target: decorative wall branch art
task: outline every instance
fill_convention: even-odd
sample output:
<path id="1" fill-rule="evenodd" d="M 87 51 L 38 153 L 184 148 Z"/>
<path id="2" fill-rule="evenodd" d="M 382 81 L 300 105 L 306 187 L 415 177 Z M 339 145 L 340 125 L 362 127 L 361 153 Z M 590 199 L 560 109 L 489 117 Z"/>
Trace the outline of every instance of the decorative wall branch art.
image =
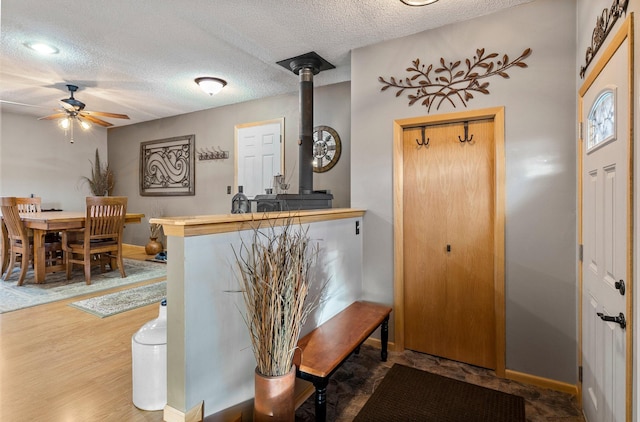
<path id="1" fill-rule="evenodd" d="M 140 196 L 172 196 L 195 195 L 195 135 L 188 135 L 178 137 L 142 142 L 140 152 Z"/>
<path id="2" fill-rule="evenodd" d="M 600 16 L 596 20 L 596 25 L 592 33 L 591 45 L 587 48 L 585 56 L 586 62 L 584 66 L 581 66 L 579 74 L 580 78 L 584 78 L 587 68 L 591 62 L 611 30 L 618 18 L 625 14 L 628 6 L 628 0 L 614 0 L 612 5 L 609 9 L 605 8 Z"/>
<path id="3" fill-rule="evenodd" d="M 496 60 L 498 53 L 491 53 L 485 56 L 485 49 L 476 49 L 476 54 L 470 59 L 465 59 L 466 69 L 461 67 L 462 63 L 460 60 L 447 63 L 444 58 L 440 59 L 439 65 L 428 64 L 430 65 L 421 64 L 419 57 L 412 62 L 412 67 L 405 69 L 411 76 L 404 79 L 392 77 L 387 80 L 382 77 L 377 78 L 384 85 L 380 91 L 384 91 L 391 87 L 397 88 L 396 97 L 402 95 L 405 90 L 410 90 L 408 97 L 410 106 L 421 100 L 423 105 L 430 111 L 435 103 L 438 110 L 444 101 L 448 102 L 455 108 L 457 99 L 466 107 L 469 100 L 474 98 L 473 93 L 489 94 L 489 82 L 481 80 L 497 75 L 505 78 L 509 78 L 507 70 L 513 67 L 527 68 L 527 64 L 523 61 L 533 52 L 530 48 L 525 49 L 518 58 L 510 61 L 507 53 Z"/>

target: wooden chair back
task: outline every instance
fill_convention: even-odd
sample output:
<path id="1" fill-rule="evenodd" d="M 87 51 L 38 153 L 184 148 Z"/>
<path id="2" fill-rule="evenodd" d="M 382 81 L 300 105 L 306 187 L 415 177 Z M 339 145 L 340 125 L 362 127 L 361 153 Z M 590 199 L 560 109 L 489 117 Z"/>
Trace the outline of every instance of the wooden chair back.
<path id="1" fill-rule="evenodd" d="M 0 200 L 0 210 L 2 213 L 2 220 L 7 232 L 7 240 L 3 246 L 3 254 L 9 253 L 9 261 L 4 278 L 5 282 L 11 276 L 13 269 L 18 261 L 18 256 L 20 256 L 20 261 L 21 269 L 18 282 L 19 286 L 23 284 L 27 271 L 28 266 L 31 261 L 32 255 L 32 246 L 29 239 L 28 233 L 20 217 L 18 209 L 17 202 L 15 197 L 2 197 Z M 2 257 L 3 262 L 7 257 Z"/>
<path id="2" fill-rule="evenodd" d="M 121 197 L 108 196 L 104 197 L 86 197 L 85 243 L 87 245 L 92 241 L 116 240 L 119 244 L 121 242 L 127 206 L 127 197 Z"/>
<path id="3" fill-rule="evenodd" d="M 17 198 L 13 197 L 1 197 L 0 208 L 2 212 L 2 217 L 8 233 L 9 244 L 12 245 L 14 241 L 20 241 L 25 245 L 29 245 L 29 239 L 27 231 L 21 219 L 20 220 L 19 209 L 17 203 Z"/>
<path id="4" fill-rule="evenodd" d="M 15 197 L 16 201 L 19 212 L 22 213 L 41 212 L 41 197 Z"/>

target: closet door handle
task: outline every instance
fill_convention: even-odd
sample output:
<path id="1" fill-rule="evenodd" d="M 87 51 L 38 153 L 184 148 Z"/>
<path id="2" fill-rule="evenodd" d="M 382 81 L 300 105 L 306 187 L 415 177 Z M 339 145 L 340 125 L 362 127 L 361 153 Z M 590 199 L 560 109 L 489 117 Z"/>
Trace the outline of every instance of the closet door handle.
<path id="1" fill-rule="evenodd" d="M 451 252 L 451 245 L 449 244 L 446 245 L 446 250 L 447 252 Z"/>

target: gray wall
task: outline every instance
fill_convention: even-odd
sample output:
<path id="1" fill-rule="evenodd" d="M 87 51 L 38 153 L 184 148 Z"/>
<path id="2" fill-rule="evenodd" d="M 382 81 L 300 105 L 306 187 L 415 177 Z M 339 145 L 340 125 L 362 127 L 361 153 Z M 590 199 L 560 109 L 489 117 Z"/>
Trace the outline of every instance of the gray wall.
<path id="1" fill-rule="evenodd" d="M 405 95 L 396 98 L 393 91 L 380 92 L 379 76 L 406 77 L 405 69 L 418 57 L 425 64 L 471 58 L 478 47 L 514 58 L 529 46 L 534 52 L 525 61 L 530 67 L 509 69 L 510 79 L 490 78 L 489 95 L 476 94 L 468 105 L 469 109 L 505 106 L 506 199 L 506 363 L 509 369 L 569 383 L 576 383 L 576 153 L 575 142 L 576 132 L 575 1 L 539 0 L 505 11 L 357 50 L 352 52 L 352 154 L 355 158 L 351 164 L 352 206 L 365 209 L 364 290 L 369 299 L 393 304 L 393 215 L 392 122 L 397 119 L 426 115 L 428 110 L 417 103 L 410 107 Z M 433 108 L 430 114 L 449 113 L 465 109 L 444 104 L 439 110 Z"/>
<path id="2" fill-rule="evenodd" d="M 253 101 L 127 126 L 110 129 L 108 133 L 109 162 L 118 182 L 113 195 L 125 195 L 129 197 L 129 209 L 150 216 L 162 215 L 171 216 L 226 214 L 230 212 L 232 195 L 237 191 L 234 186 L 232 194 L 227 194 L 226 187 L 234 183 L 234 126 L 238 124 L 268 120 L 285 117 L 285 173 L 291 184 L 289 192 L 298 193 L 298 138 L 299 117 L 298 92 L 290 94 Z M 219 148 L 230 152 L 230 158 L 226 160 L 196 161 L 196 196 L 145 197 L 139 196 L 139 151 L 141 142 L 168 138 L 195 133 L 196 148 Z M 314 189 L 330 189 L 334 195 L 333 207 L 350 207 L 350 82 L 314 88 L 314 125 L 327 125 L 333 127 L 342 138 L 342 155 L 335 167 L 326 173 L 314 174 Z M 125 234 L 125 242 L 140 245 L 146 244 L 149 236 L 148 225 L 129 225 Z"/>
<path id="3" fill-rule="evenodd" d="M 69 137 L 53 121 L 38 121 L 36 117 L 3 111 L 0 116 L 0 196 L 27 196 L 31 194 L 42 197 L 42 208 L 59 208 L 69 211 L 85 211 L 85 197 L 91 194 L 87 185 L 82 182 L 82 176 L 91 176 L 91 163 L 95 157 L 95 149 L 99 149 L 101 161 L 107 161 L 107 130 L 94 126 L 88 131 L 75 130 L 74 144 L 69 143 Z"/>

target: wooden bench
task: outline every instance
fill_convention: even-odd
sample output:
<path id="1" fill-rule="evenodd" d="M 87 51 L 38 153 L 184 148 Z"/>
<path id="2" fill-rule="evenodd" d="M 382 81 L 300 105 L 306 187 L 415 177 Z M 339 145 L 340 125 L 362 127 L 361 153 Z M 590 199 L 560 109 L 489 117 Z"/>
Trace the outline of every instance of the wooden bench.
<path id="1" fill-rule="evenodd" d="M 374 303 L 361 301 L 355 302 L 299 340 L 298 345 L 301 353 L 296 353 L 297 377 L 313 383 L 315 390 L 315 409 L 316 421 L 326 421 L 326 390 L 330 377 L 353 352 L 358 353 L 361 345 L 377 328 L 381 326 L 381 361 L 387 361 L 388 323 L 391 307 Z"/>

